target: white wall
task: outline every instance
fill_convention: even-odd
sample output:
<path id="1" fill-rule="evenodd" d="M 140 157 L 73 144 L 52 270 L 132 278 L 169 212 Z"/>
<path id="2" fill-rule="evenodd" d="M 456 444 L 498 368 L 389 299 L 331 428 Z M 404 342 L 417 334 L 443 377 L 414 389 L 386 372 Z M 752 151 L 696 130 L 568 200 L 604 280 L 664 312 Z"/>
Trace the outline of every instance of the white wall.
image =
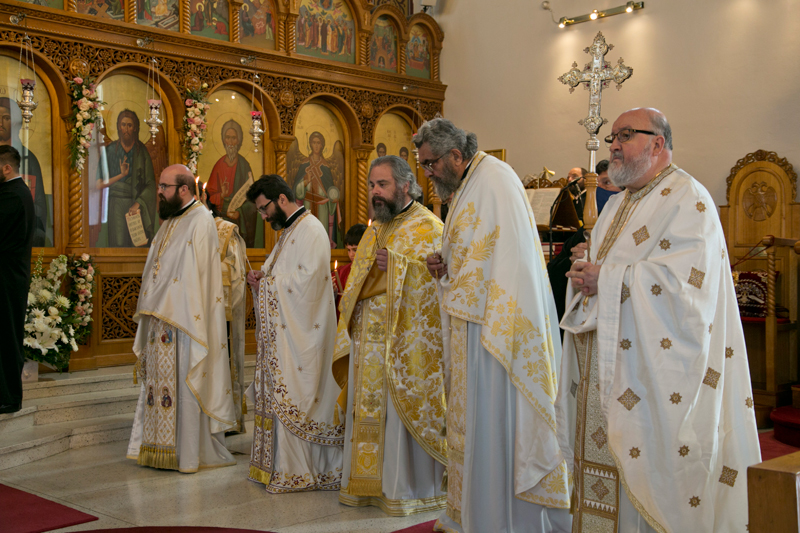
<path id="1" fill-rule="evenodd" d="M 705 184 L 718 205 L 725 204 L 725 178 L 738 159 L 757 149 L 775 151 L 800 170 L 800 0 L 645 0 L 644 10 L 559 29 L 536 0 L 440 0 L 433 15 L 446 33 L 441 60 L 442 82 L 448 85 L 444 114 L 458 126 L 477 133 L 481 149 L 507 148 L 507 160 L 520 175 L 541 171 L 544 164 L 562 178 L 570 167 L 588 165 L 587 132 L 576 122 L 588 114 L 588 92 L 579 87 L 573 94 L 556 79 L 577 61 L 581 69 L 590 57 L 582 51 L 600 30 L 614 47 L 605 58 L 614 65 L 620 56 L 635 71 L 618 92 L 613 85 L 604 92 L 601 115 L 610 121 L 599 133 L 603 138 L 618 115 L 629 107 L 650 106 L 663 110 L 672 126 L 674 137 L 674 162 Z M 624 4 L 623 0 L 551 0 L 557 17 L 579 15 Z M 604 142 L 598 159 L 609 156 Z"/>

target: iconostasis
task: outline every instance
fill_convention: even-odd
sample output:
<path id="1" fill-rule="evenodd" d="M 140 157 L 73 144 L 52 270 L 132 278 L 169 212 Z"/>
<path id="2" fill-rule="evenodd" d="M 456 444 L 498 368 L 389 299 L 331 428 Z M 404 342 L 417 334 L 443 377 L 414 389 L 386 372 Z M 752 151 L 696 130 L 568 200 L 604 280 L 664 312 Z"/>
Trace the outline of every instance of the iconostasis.
<path id="1" fill-rule="evenodd" d="M 11 144 L 22 152 L 22 175 L 34 199 L 36 218 L 34 262 L 41 253 L 45 265 L 60 254 L 92 254 L 99 274 L 94 296 L 93 329 L 89 342 L 72 355 L 70 369 L 77 370 L 131 363 L 137 299 L 149 246 L 161 223 L 158 216 L 158 179 L 163 168 L 179 162 L 192 167 L 219 216 L 236 224 L 246 243 L 249 263 L 259 269 L 278 238 L 242 193 L 264 173 L 279 173 L 328 231 L 332 260 L 348 261 L 342 238 L 350 226 L 369 221 L 367 174 L 370 162 L 380 152 L 402 156 L 418 171 L 410 138 L 422 122 L 443 111 L 444 87 L 439 80 L 439 57 L 444 36 L 435 21 L 425 14 L 410 15 L 407 1 L 333 0 L 9 0 L 0 5 L 0 144 Z M 26 128 L 17 101 L 22 100 L 22 79 L 35 80 L 33 117 Z M 434 200 L 432 189 L 419 171 L 426 205 Z M 248 317 L 248 329 L 255 327 L 252 312 Z"/>

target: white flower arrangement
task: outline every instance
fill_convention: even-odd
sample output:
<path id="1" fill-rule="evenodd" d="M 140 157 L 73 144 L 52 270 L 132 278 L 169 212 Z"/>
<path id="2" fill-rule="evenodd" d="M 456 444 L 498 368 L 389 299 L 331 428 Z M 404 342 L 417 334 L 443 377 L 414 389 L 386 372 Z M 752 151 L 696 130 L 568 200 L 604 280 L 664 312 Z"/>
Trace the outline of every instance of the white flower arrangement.
<path id="1" fill-rule="evenodd" d="M 70 154 L 70 161 L 73 168 L 80 172 L 82 171 L 86 160 L 86 152 L 90 145 L 95 124 L 100 118 L 100 107 L 106 103 L 100 101 L 96 91 L 96 87 L 92 80 L 76 77 L 67 81 L 72 95 L 72 110 L 75 123 L 70 132 L 71 137 L 68 146 Z"/>
<path id="2" fill-rule="evenodd" d="M 206 130 L 207 129 L 206 118 L 207 113 L 210 108 L 210 104 L 206 99 L 206 90 L 208 87 L 208 83 L 203 83 L 200 89 L 194 91 L 187 90 L 187 97 L 184 103 L 186 108 L 184 119 L 184 149 L 187 165 L 193 174 L 197 174 L 197 161 L 203 149 Z"/>
<path id="3" fill-rule="evenodd" d="M 46 276 L 42 277 L 43 269 L 42 265 L 43 253 L 41 253 L 34 269 L 29 290 L 23 346 L 26 358 L 46 364 L 60 371 L 65 369 L 69 362 L 70 352 L 78 350 L 78 344 L 84 341 L 91 331 L 92 294 L 94 287 L 94 277 L 96 273 L 91 263 L 91 256 L 84 254 L 79 258 L 68 260 L 65 255 L 58 256 L 51 263 Z M 66 273 L 72 280 L 69 297 L 61 294 L 62 281 Z"/>

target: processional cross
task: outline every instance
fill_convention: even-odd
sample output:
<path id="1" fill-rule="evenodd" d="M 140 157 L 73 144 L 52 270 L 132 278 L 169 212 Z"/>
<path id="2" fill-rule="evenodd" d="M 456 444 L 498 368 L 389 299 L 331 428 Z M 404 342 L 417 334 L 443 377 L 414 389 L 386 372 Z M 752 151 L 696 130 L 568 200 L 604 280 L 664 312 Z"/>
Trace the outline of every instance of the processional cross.
<path id="1" fill-rule="evenodd" d="M 585 176 L 586 198 L 586 205 L 584 209 L 584 226 L 587 231 L 591 230 L 597 218 L 596 193 L 597 177 L 595 173 L 596 153 L 599 149 L 600 143 L 597 134 L 602 125 L 609 122 L 600 116 L 601 99 L 603 89 L 607 88 L 612 80 L 616 83 L 616 88 L 621 90 L 621 84 L 633 75 L 633 69 L 625 65 L 622 58 L 618 59 L 617 64 L 612 68 L 610 64 L 605 61 L 605 56 L 614 46 L 607 44 L 602 32 L 598 32 L 591 46 L 585 48 L 584 52 L 591 55 L 591 62 L 586 64 L 583 70 L 579 70 L 577 62 L 573 62 L 572 68 L 567 72 L 558 78 L 563 84 L 570 86 L 570 93 L 574 92 L 575 88 L 584 82 L 590 93 L 588 116 L 578 122 L 586 128 L 590 136 L 586 143 L 586 147 L 590 154 L 589 174 Z"/>

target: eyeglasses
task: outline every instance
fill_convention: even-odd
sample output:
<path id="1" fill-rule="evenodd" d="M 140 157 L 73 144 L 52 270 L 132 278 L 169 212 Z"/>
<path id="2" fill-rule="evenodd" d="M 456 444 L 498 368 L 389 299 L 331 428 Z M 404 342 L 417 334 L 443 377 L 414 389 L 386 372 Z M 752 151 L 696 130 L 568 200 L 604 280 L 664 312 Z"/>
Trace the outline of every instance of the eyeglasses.
<path id="1" fill-rule="evenodd" d="M 629 141 L 635 133 L 642 133 L 650 135 L 660 135 L 654 132 L 645 130 L 640 130 L 629 128 L 625 128 L 616 133 L 613 133 L 609 135 L 604 139 L 607 144 L 611 145 L 616 137 L 620 143 L 625 143 Z"/>
<path id="2" fill-rule="evenodd" d="M 167 188 L 172 187 L 179 187 L 182 185 L 176 184 L 164 184 L 162 183 L 158 185 L 159 189 L 163 192 L 167 190 Z"/>
<path id="3" fill-rule="evenodd" d="M 430 171 L 428 172 L 433 172 L 433 165 L 434 165 L 447 154 L 447 153 L 431 161 L 427 162 L 421 163 L 421 165 L 424 169 Z"/>
<path id="4" fill-rule="evenodd" d="M 268 206 L 274 201 L 270 200 L 268 203 L 261 207 L 258 207 L 257 210 L 262 214 L 266 215 L 266 211 Z"/>

